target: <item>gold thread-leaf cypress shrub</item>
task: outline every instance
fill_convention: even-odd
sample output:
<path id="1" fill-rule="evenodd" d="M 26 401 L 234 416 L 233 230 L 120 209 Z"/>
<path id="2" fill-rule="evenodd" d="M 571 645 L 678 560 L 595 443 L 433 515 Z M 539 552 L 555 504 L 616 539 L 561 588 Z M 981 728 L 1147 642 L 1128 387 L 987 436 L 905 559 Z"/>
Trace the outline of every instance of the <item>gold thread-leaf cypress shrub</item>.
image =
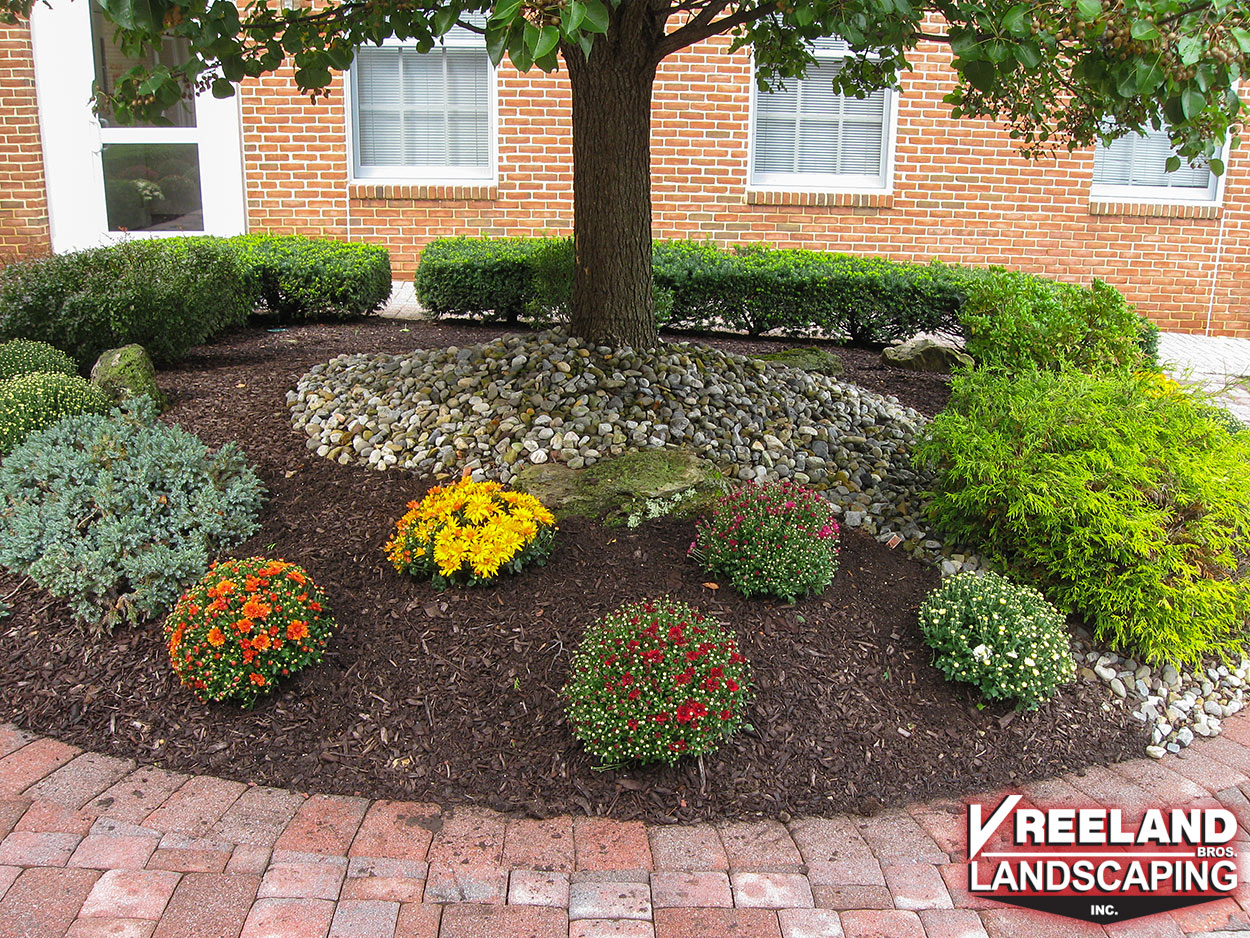
<path id="1" fill-rule="evenodd" d="M 1230 434 L 1201 396 L 1150 374 L 1113 373 L 1097 376 L 1068 368 L 1015 374 L 983 369 L 955 379 L 950 404 L 933 422 L 916 455 L 938 470 L 929 510 L 937 528 L 954 541 L 970 544 L 1038 587 L 1059 606 L 1082 614 L 1101 640 L 1145 661 L 1195 665 L 1207 656 L 1239 653 L 1244 648 L 1250 613 L 1250 433 Z"/>

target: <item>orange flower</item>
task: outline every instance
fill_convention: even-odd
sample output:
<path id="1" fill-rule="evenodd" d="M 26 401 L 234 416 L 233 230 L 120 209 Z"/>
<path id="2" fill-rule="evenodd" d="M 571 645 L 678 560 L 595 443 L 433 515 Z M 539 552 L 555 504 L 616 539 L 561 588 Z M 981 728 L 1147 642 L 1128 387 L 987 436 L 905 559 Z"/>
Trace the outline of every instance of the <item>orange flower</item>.
<path id="1" fill-rule="evenodd" d="M 243 608 L 243 612 L 245 616 L 252 619 L 263 618 L 272 611 L 272 607 L 253 598 L 247 601 Z"/>
<path id="2" fill-rule="evenodd" d="M 309 609 L 315 612 L 321 612 L 322 608 L 321 604 L 315 601 L 310 601 L 308 604 Z"/>
<path id="3" fill-rule="evenodd" d="M 305 638 L 310 634 L 306 622 L 301 620 L 292 620 L 288 626 L 286 632 L 288 639 L 295 641 Z"/>
<path id="4" fill-rule="evenodd" d="M 237 584 L 233 581 L 228 579 L 223 579 L 219 583 L 216 588 L 218 591 L 217 595 L 222 596 L 226 595 L 233 591 L 237 588 Z"/>
<path id="5" fill-rule="evenodd" d="M 226 638 L 223 632 L 217 627 L 213 625 L 208 634 L 207 639 L 210 645 L 214 647 L 219 647 L 225 643 Z"/>
<path id="6" fill-rule="evenodd" d="M 254 624 L 251 619 L 245 618 L 237 620 L 234 624 L 234 628 L 242 634 L 247 634 L 251 632 Z"/>
<path id="7" fill-rule="evenodd" d="M 266 682 L 265 677 L 258 673 L 254 672 L 249 676 L 252 683 L 258 686 L 263 686 Z"/>
<path id="8" fill-rule="evenodd" d="M 222 611 L 228 608 L 228 603 L 222 598 L 217 598 L 208 606 L 208 610 L 212 612 L 217 612 Z"/>
<path id="9" fill-rule="evenodd" d="M 201 611 L 200 607 L 192 603 L 188 605 L 186 612 L 187 618 L 195 617 Z"/>
<path id="10" fill-rule="evenodd" d="M 258 571 L 258 575 L 262 577 L 270 577 L 282 572 L 286 565 L 280 561 L 272 561 Z"/>
<path id="11" fill-rule="evenodd" d="M 306 582 L 306 577 L 297 569 L 293 569 L 288 572 L 288 577 L 303 586 Z"/>
<path id="12" fill-rule="evenodd" d="M 262 581 L 256 577 L 252 576 L 248 576 L 245 581 L 245 590 L 248 592 L 255 592 L 261 587 Z"/>
<path id="13" fill-rule="evenodd" d="M 263 651 L 269 648 L 271 643 L 269 634 L 261 630 L 253 639 L 251 643 L 254 648 L 259 651 Z"/>

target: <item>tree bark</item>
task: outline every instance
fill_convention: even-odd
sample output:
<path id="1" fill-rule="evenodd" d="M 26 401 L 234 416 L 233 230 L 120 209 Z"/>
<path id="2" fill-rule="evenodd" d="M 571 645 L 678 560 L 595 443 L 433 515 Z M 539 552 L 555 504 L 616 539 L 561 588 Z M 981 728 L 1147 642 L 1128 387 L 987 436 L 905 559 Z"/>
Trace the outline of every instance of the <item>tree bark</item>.
<path id="1" fill-rule="evenodd" d="M 576 46 L 562 50 L 572 86 L 575 272 L 571 302 L 571 333 L 596 344 L 648 348 L 657 342 L 657 328 L 653 310 L 650 166 L 650 124 L 652 89 L 656 72 L 655 45 L 658 33 L 649 21 L 646 0 L 622 0 L 607 35 L 597 38 L 588 60 Z"/>

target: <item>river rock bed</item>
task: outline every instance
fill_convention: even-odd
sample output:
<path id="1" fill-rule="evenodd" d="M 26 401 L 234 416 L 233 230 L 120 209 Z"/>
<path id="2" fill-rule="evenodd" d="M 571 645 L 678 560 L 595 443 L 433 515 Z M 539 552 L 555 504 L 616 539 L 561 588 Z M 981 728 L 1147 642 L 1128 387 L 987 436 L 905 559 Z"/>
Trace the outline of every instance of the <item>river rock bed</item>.
<path id="1" fill-rule="evenodd" d="M 827 376 L 689 343 L 674 343 L 649 351 L 591 346 L 556 331 L 503 336 L 479 345 L 418 350 L 406 355 L 343 355 L 306 373 L 288 396 L 294 426 L 307 435 L 306 447 L 331 460 L 382 470 L 398 467 L 430 476 L 458 476 L 465 470 L 507 484 L 523 464 L 556 461 L 576 470 L 632 449 L 688 446 L 739 480 L 794 480 L 826 494 L 848 527 L 858 527 L 915 555 L 936 561 L 946 574 L 979 567 L 978 558 L 942 541 L 923 521 L 920 498 L 932 475 L 912 467 L 907 450 L 926 422 L 924 416 L 892 399 Z"/>

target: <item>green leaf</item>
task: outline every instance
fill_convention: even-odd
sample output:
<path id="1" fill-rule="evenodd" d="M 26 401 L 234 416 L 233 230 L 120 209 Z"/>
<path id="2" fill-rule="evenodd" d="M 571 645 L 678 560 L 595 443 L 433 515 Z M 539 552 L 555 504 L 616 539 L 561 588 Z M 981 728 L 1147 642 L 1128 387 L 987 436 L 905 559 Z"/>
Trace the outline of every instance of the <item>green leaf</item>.
<path id="1" fill-rule="evenodd" d="M 302 89 L 320 89 L 330 84 L 332 76 L 328 68 L 323 65 L 317 64 L 297 69 L 294 76 L 298 85 Z"/>
<path id="2" fill-rule="evenodd" d="M 1038 45 L 1034 40 L 1025 40 L 1014 45 L 1013 50 L 1016 61 L 1026 68 L 1035 68 L 1041 64 L 1043 56 Z"/>
<path id="3" fill-rule="evenodd" d="M 144 30 L 150 32 L 159 32 L 163 26 L 165 14 L 169 8 L 169 3 L 164 0 L 99 0 L 109 19 L 124 29 L 133 30 Z"/>
<path id="4" fill-rule="evenodd" d="M 556 49 L 560 39 L 560 29 L 553 25 L 543 26 L 540 35 L 534 47 L 534 56 L 535 60 L 543 59 Z"/>
<path id="5" fill-rule="evenodd" d="M 485 38 L 488 55 L 493 65 L 498 66 L 502 60 L 507 47 L 508 33 L 507 28 L 500 26 L 496 21 L 488 24 Z"/>
<path id="6" fill-rule="evenodd" d="M 1177 53 L 1183 65 L 1192 65 L 1196 63 L 1202 58 L 1204 51 L 1204 42 L 1199 38 L 1192 35 L 1184 35 L 1177 42 Z"/>
<path id="7" fill-rule="evenodd" d="M 1157 60 L 1138 59 L 1135 68 L 1137 80 L 1137 86 L 1139 93 L 1146 95 L 1152 93 L 1165 80 L 1165 75 Z"/>
<path id="8" fill-rule="evenodd" d="M 1145 41 L 1152 40 L 1160 38 L 1160 34 L 1154 24 L 1146 20 L 1136 20 L 1131 24 L 1130 33 L 1133 39 Z"/>
<path id="9" fill-rule="evenodd" d="M 223 77 L 218 77 L 213 80 L 211 87 L 211 91 L 214 98 L 222 99 L 232 97 L 235 92 L 233 83 Z"/>
<path id="10" fill-rule="evenodd" d="M 1216 176 L 1222 176 L 1225 171 L 1225 165 L 1223 160 L 1214 157 L 1208 160 L 1208 165 L 1212 173 Z"/>
<path id="11" fill-rule="evenodd" d="M 610 14 L 606 6 L 599 0 L 588 0 L 585 4 L 585 29 L 594 32 L 603 34 L 607 32 L 610 24 Z"/>
<path id="12" fill-rule="evenodd" d="M 1181 165 L 1181 160 L 1179 156 L 1173 155 L 1168 157 L 1165 163 L 1165 172 L 1172 173 L 1180 169 Z"/>
<path id="13" fill-rule="evenodd" d="M 590 34 L 584 33 L 578 39 L 578 45 L 586 58 L 589 58 L 593 44 L 593 38 Z"/>
<path id="14" fill-rule="evenodd" d="M 445 35 L 456 23 L 458 18 L 459 12 L 455 7 L 443 7 L 436 12 L 433 18 L 433 31 L 435 35 L 440 36 Z"/>
<path id="15" fill-rule="evenodd" d="M 1101 0 L 1076 0 L 1075 6 L 1078 17 L 1084 22 L 1090 22 L 1096 19 L 1102 14 L 1103 8 Z"/>
<path id="16" fill-rule="evenodd" d="M 1181 96 L 1182 112 L 1187 120 L 1192 118 L 1199 113 L 1205 108 L 1206 102 L 1205 97 L 1195 89 L 1191 88 L 1185 90 Z"/>
<path id="17" fill-rule="evenodd" d="M 566 36 L 571 36 L 579 27 L 585 17 L 585 5 L 575 0 L 561 8 L 561 24 Z"/>
<path id="18" fill-rule="evenodd" d="M 1123 71 L 1116 84 L 1117 93 L 1124 98 L 1132 98 L 1138 93 L 1138 80 L 1136 68 L 1128 68 Z"/>
<path id="19" fill-rule="evenodd" d="M 1029 28 L 1026 17 L 1029 8 L 1024 4 L 1016 4 L 1004 14 L 1002 22 L 1004 28 L 1014 36 L 1023 36 L 1028 34 Z"/>
<path id="20" fill-rule="evenodd" d="M 532 58 L 536 58 L 535 50 L 541 37 L 541 33 L 538 27 L 527 21 L 524 25 L 524 43 L 526 50 L 530 53 Z"/>
<path id="21" fill-rule="evenodd" d="M 794 18 L 796 23 L 802 27 L 809 27 L 815 20 L 815 9 L 810 3 L 802 3 L 794 8 Z"/>
<path id="22" fill-rule="evenodd" d="M 993 89 L 996 77 L 996 69 L 991 62 L 983 60 L 974 60 L 963 63 L 959 66 L 969 84 L 978 90 L 987 93 Z"/>
<path id="23" fill-rule="evenodd" d="M 521 8 L 521 0 L 500 0 L 489 18 L 490 22 L 508 23 L 515 19 Z"/>
<path id="24" fill-rule="evenodd" d="M 1238 26 L 1231 27 L 1230 33 L 1237 43 L 1241 51 L 1250 55 L 1250 29 Z"/>

